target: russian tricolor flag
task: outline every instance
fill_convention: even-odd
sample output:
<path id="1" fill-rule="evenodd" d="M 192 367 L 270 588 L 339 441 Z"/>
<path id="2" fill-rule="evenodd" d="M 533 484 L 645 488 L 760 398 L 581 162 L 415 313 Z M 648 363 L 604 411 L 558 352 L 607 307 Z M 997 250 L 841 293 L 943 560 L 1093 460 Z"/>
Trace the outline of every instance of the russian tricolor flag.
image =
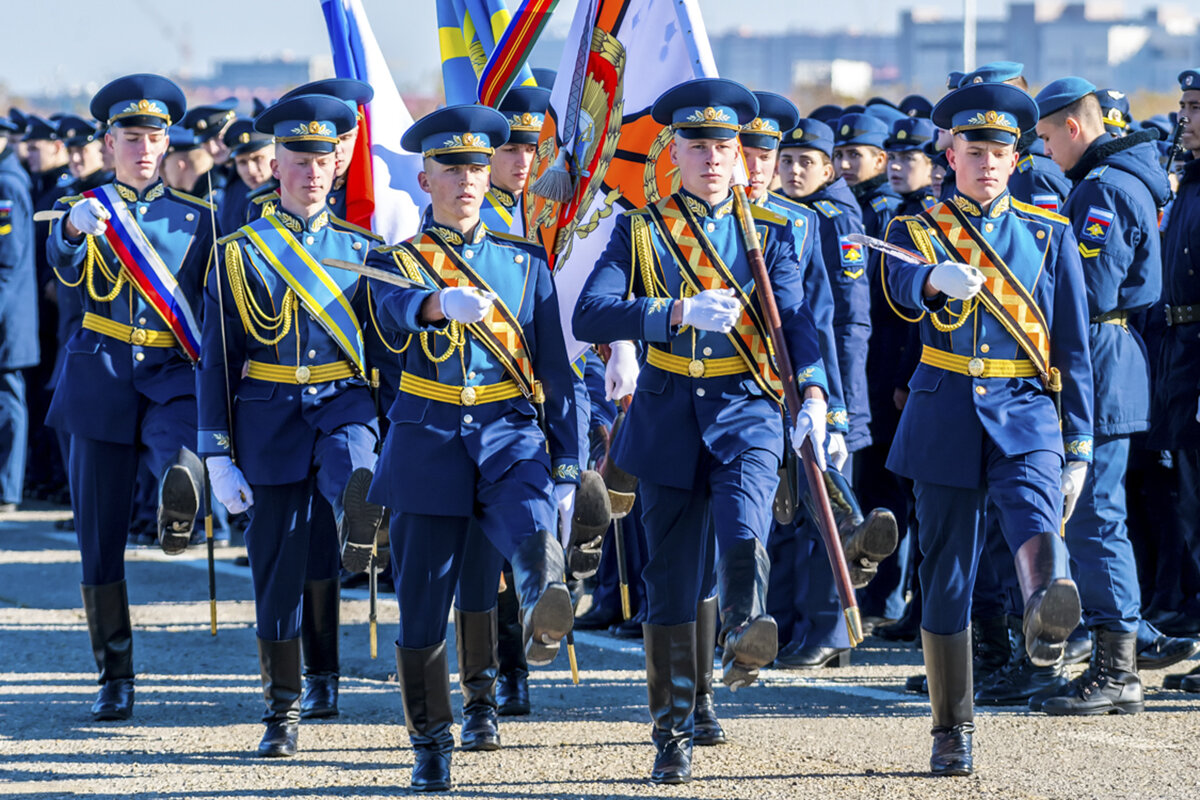
<path id="1" fill-rule="evenodd" d="M 1088 211 L 1083 231 L 1084 236 L 1095 241 L 1105 241 L 1111 225 L 1115 218 L 1115 213 L 1109 210 L 1091 206 Z"/>

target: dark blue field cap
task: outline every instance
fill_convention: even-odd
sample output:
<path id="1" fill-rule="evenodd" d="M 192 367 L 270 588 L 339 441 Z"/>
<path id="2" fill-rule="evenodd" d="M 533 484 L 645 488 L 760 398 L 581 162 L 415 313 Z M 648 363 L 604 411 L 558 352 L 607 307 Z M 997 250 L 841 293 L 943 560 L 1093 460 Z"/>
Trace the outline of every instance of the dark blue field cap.
<path id="1" fill-rule="evenodd" d="M 1200 90 L 1200 70 L 1189 69 L 1179 73 L 1178 80 L 1180 84 L 1181 91 L 1196 90 Z"/>
<path id="2" fill-rule="evenodd" d="M 281 100 L 267 109 L 255 119 L 255 131 L 273 134 L 277 145 L 298 152 L 327 153 L 335 151 L 339 135 L 352 129 L 356 123 L 356 115 L 344 101 L 327 95 L 300 95 Z"/>
<path id="3" fill-rule="evenodd" d="M 237 98 L 230 97 L 217 103 L 198 106 L 189 109 L 180 122 L 184 126 L 192 130 L 199 142 L 205 142 L 219 135 L 223 130 L 236 116 Z"/>
<path id="4" fill-rule="evenodd" d="M 744 86 L 731 80 L 718 78 L 699 78 L 682 83 L 664 92 L 655 102 L 651 109 L 652 118 L 660 124 L 671 125 L 674 131 L 685 138 L 731 139 L 737 136 L 743 126 L 751 122 L 758 114 L 758 103 L 753 93 Z"/>
<path id="5" fill-rule="evenodd" d="M 223 135 L 223 142 L 234 157 L 255 151 L 273 143 L 275 138 L 270 134 L 260 132 L 256 130 L 254 120 L 242 118 L 236 120 L 228 127 Z"/>
<path id="6" fill-rule="evenodd" d="M 778 149 L 784 131 L 794 128 L 800 119 L 798 109 L 789 99 L 775 93 L 762 91 L 753 93 L 758 102 L 758 115 L 741 129 L 740 141 L 745 146 L 769 150 Z"/>
<path id="7" fill-rule="evenodd" d="M 57 128 L 57 124 L 40 116 L 31 114 L 26 117 L 26 124 L 24 141 L 45 140 L 57 141 L 59 137 Z"/>
<path id="8" fill-rule="evenodd" d="M 1085 79 L 1073 76 L 1058 79 L 1045 86 L 1036 96 L 1036 101 L 1041 119 L 1059 111 L 1083 97 L 1096 91 L 1096 87 Z"/>
<path id="9" fill-rule="evenodd" d="M 1001 83 L 1019 78 L 1023 74 L 1024 68 L 1023 63 L 1008 61 L 995 61 L 983 65 L 968 73 L 963 74 L 958 83 L 958 87 L 981 83 Z"/>
<path id="10" fill-rule="evenodd" d="M 873 116 L 884 121 L 890 130 L 891 126 L 896 122 L 904 119 L 909 116 L 891 104 L 872 103 L 868 103 L 863 113 Z"/>
<path id="11" fill-rule="evenodd" d="M 834 126 L 834 147 L 853 146 L 870 146 L 882 149 L 890 129 L 890 124 L 879 117 L 868 113 L 851 113 L 843 115 Z"/>
<path id="12" fill-rule="evenodd" d="M 98 139 L 98 128 L 94 122 L 73 114 L 65 114 L 57 120 L 58 135 L 67 147 L 82 147 Z"/>
<path id="13" fill-rule="evenodd" d="M 932 111 L 933 105 L 926 97 L 918 94 L 911 94 L 902 99 L 899 104 L 900 110 L 910 117 L 916 117 L 928 119 Z"/>
<path id="14" fill-rule="evenodd" d="M 554 86 L 557 74 L 556 70 L 543 67 L 534 67 L 531 71 L 538 87 L 552 90 Z"/>
<path id="15" fill-rule="evenodd" d="M 884 144 L 884 149 L 890 152 L 902 152 L 914 150 L 922 150 L 926 144 L 934 139 L 936 135 L 936 128 L 930 120 L 916 117 L 899 120 L 893 124 L 890 134 Z"/>
<path id="16" fill-rule="evenodd" d="M 969 141 L 990 141 L 1002 144 L 1015 144 L 1022 131 L 1032 129 L 1036 124 L 1038 116 L 1035 101 L 1022 89 L 1008 83 L 985 83 L 965 85 L 942 98 L 933 110 L 932 121 L 935 126 L 962 136 Z"/>
<path id="17" fill-rule="evenodd" d="M 183 118 L 186 110 L 186 101 L 182 91 L 173 81 L 158 75 L 141 73 L 118 78 L 103 87 L 93 98 L 90 105 L 90 114 L 109 127 L 125 127 L 140 126 L 164 129 Z"/>
<path id="18" fill-rule="evenodd" d="M 959 71 L 950 71 L 947 76 L 946 88 L 949 90 L 953 90 L 958 88 L 966 74 L 965 72 Z"/>
<path id="19" fill-rule="evenodd" d="M 168 130 L 168 137 L 169 141 L 168 152 L 185 152 L 197 149 L 202 146 L 202 142 L 191 129 L 181 124 L 177 124 L 171 126 Z"/>
<path id="20" fill-rule="evenodd" d="M 813 118 L 802 118 L 797 123 L 795 127 L 785 132 L 780 143 L 780 148 L 803 148 L 819 150 L 831 158 L 834 145 L 834 137 L 833 130 L 823 121 Z"/>
<path id="21" fill-rule="evenodd" d="M 842 107 L 834 104 L 826 104 L 813 109 L 807 116 L 807 118 L 821 121 L 827 125 L 831 125 L 845 113 Z"/>
<path id="22" fill-rule="evenodd" d="M 1105 126 L 1109 133 L 1115 136 L 1121 136 L 1127 133 L 1133 121 L 1130 115 L 1130 104 L 1126 94 L 1115 89 L 1099 89 L 1095 93 L 1101 108 Z"/>
<path id="23" fill-rule="evenodd" d="M 548 106 L 551 92 L 549 88 L 529 86 L 518 86 L 510 89 L 501 101 L 497 108 L 504 116 L 508 122 L 510 131 L 507 143 L 520 144 L 537 144 Z"/>
<path id="24" fill-rule="evenodd" d="M 278 99 L 281 101 L 304 95 L 320 95 L 332 97 L 341 100 L 357 113 L 358 106 L 368 103 L 373 99 L 374 91 L 370 84 L 353 79 L 336 78 L 311 82 L 300 86 L 286 93 Z"/>
<path id="25" fill-rule="evenodd" d="M 451 105 L 437 110 L 418 120 L 406 131 L 401 140 L 401 146 L 406 152 L 417 153 L 446 165 L 465 164 L 488 165 L 495 149 L 507 142 L 510 128 L 503 114 L 492 108 L 477 104 Z"/>

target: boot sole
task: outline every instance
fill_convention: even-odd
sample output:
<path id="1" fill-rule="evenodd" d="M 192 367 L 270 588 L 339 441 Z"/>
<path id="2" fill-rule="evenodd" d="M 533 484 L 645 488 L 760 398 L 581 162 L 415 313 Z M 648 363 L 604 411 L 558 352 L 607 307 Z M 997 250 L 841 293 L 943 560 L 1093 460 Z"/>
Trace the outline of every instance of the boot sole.
<path id="1" fill-rule="evenodd" d="M 317 719 L 324 719 L 335 718 L 339 716 L 340 712 L 337 707 L 326 707 L 307 710 L 301 709 L 300 718 L 308 720 Z"/>
<path id="2" fill-rule="evenodd" d="M 1047 706 L 1044 702 L 1042 712 L 1052 716 L 1098 716 L 1118 714 L 1135 714 L 1144 711 L 1144 703 L 1136 703 L 1117 705 L 1102 708 L 1079 710 L 1068 708 L 1058 708 L 1054 706 Z"/>
<path id="3" fill-rule="evenodd" d="M 766 666 L 776 659 L 778 652 L 778 628 L 774 619 L 768 616 L 762 616 L 752 621 L 738 638 L 736 642 L 726 644 L 727 649 L 731 649 L 734 656 L 734 661 L 758 669 Z"/>
<path id="4" fill-rule="evenodd" d="M 107 710 L 101 711 L 93 711 L 91 715 L 94 721 L 124 721 L 132 718 L 132 711 Z"/>
<path id="5" fill-rule="evenodd" d="M 1031 661 L 1037 666 L 1052 666 L 1063 653 L 1067 639 L 1079 623 L 1081 611 L 1080 599 L 1074 583 L 1066 579 L 1057 579 L 1050 583 L 1041 599 L 1036 616 L 1037 626 L 1040 630 L 1035 638 L 1030 636 L 1026 627 L 1026 649 Z"/>
<path id="6" fill-rule="evenodd" d="M 853 552 L 847 552 L 847 560 L 867 559 L 874 562 L 880 562 L 893 554 L 898 546 L 898 525 L 894 515 L 886 509 L 875 509 L 869 513 L 862 529 L 854 545 Z"/>
<path id="7" fill-rule="evenodd" d="M 459 748 L 462 752 L 491 752 L 501 749 L 501 744 L 499 738 L 488 738 L 486 739 L 473 741 L 469 743 L 462 743 Z"/>
<path id="8" fill-rule="evenodd" d="M 649 781 L 656 785 L 681 785 L 692 781 L 692 775 L 686 775 L 652 776 Z"/>
<path id="9" fill-rule="evenodd" d="M 561 641 L 570 631 L 573 623 L 574 615 L 570 594 L 565 585 L 561 583 L 555 583 L 546 587 L 528 616 L 527 628 L 526 659 L 527 663 L 534 666 L 544 666 L 552 663 L 559 651 Z"/>
<path id="10" fill-rule="evenodd" d="M 342 544 L 342 565 L 349 571 L 355 573 L 366 572 L 370 565 L 370 556 L 386 517 L 385 508 L 367 500 L 373 477 L 371 470 L 359 467 L 352 474 L 347 483 L 344 495 L 344 515 L 343 522 L 345 540 Z"/>
<path id="11" fill-rule="evenodd" d="M 189 471 L 181 465 L 174 465 L 167 470 L 162 479 L 160 493 L 160 503 L 158 515 L 159 543 L 165 554 L 174 555 L 184 552 L 188 547 L 200 505 L 200 499 Z"/>

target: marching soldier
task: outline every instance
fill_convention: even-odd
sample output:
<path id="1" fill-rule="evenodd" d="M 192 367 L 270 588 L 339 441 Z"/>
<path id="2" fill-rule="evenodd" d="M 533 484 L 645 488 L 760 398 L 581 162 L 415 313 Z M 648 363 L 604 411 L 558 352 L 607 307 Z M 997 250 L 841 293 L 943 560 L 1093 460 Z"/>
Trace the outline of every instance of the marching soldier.
<path id="1" fill-rule="evenodd" d="M 972 587 L 983 547 L 987 502 L 1013 554 L 1024 605 L 1025 648 L 1035 664 L 1055 663 L 1080 616 L 1079 594 L 1068 574 L 1067 551 L 1060 535 L 1065 489 L 1067 509 L 1073 506 L 1079 491 L 1070 480 L 1092 457 L 1092 372 L 1087 346 L 1086 290 L 1075 239 L 1065 218 L 1012 199 L 1006 185 L 1017 164 L 1016 139 L 1036 122 L 1037 106 L 1024 90 L 1000 83 L 968 84 L 944 97 L 933 110 L 933 123 L 954 134 L 949 156 L 957 188 L 951 198 L 917 215 L 898 218 L 889 227 L 889 241 L 921 257 L 919 266 L 888 254 L 885 276 L 889 304 L 920 326 L 923 347 L 887 466 L 915 482 L 923 597 L 922 640 L 933 719 L 931 769 L 935 775 L 966 775 L 972 772 L 973 694 L 970 616 Z M 1056 408 L 1056 392 L 1062 409 L 1061 426 Z"/>
<path id="2" fill-rule="evenodd" d="M 764 610 L 769 565 L 764 545 L 784 442 L 779 381 L 766 355 L 767 332 L 760 327 L 758 303 L 750 298 L 751 273 L 730 190 L 738 149 L 735 136 L 757 116 L 758 102 L 750 91 L 729 80 L 697 79 L 669 89 L 653 104 L 653 119 L 675 130 L 670 152 L 679 169 L 683 189 L 642 210 L 624 214 L 582 292 L 572 321 L 577 338 L 594 342 L 641 340 L 648 355 L 623 431 L 610 456 L 619 467 L 638 477 L 649 550 L 644 574 L 649 606 L 644 632 L 652 738 L 658 750 L 650 780 L 659 784 L 690 781 L 697 669 L 697 607 L 704 598 L 705 564 L 715 530 L 725 683 L 735 689 L 750 684 L 777 653 L 777 624 Z M 805 403 L 791 435 L 794 448 L 809 438 L 823 461 L 826 424 L 826 381 L 812 316 L 804 301 L 802 277 L 787 218 L 763 208 L 751 207 L 766 240 L 764 253 Z"/>
<path id="3" fill-rule="evenodd" d="M 179 123 L 192 132 L 197 145 L 207 156 L 206 169 L 200 172 L 193 192 L 199 196 L 205 196 L 219 208 L 223 205 L 225 189 L 234 175 L 234 170 L 229 167 L 230 150 L 224 142 L 223 135 L 236 118 L 237 99 L 231 97 L 214 104 L 192 107 Z"/>
<path id="4" fill-rule="evenodd" d="M 559 521 L 569 531 L 575 489 L 580 476 L 575 392 L 560 327 L 556 295 L 542 249 L 523 239 L 489 231 L 478 216 L 488 185 L 488 161 L 510 133 L 503 115 L 491 108 L 464 104 L 435 111 L 411 126 L 400 142 L 403 149 L 425 156 L 420 186 L 432 196 L 428 225 L 410 241 L 374 251 L 367 262 L 405 275 L 419 285 L 408 289 L 375 285 L 375 313 L 382 330 L 413 335 L 408 350 L 371 499 L 395 510 L 389 536 L 400 616 L 396 655 L 406 722 L 415 754 L 411 787 L 422 792 L 448 789 L 453 742 L 446 642 L 447 615 L 456 591 L 460 611 L 492 613 L 504 559 L 512 565 L 513 581 L 522 610 L 526 660 L 533 665 L 550 664 L 573 623 L 573 608 L 565 585 L 563 549 L 555 532 Z M 458 577 L 466 558 L 492 558 L 492 566 L 476 573 L 491 578 L 467 584 Z"/>
<path id="5" fill-rule="evenodd" d="M 225 145 L 235 166 L 236 178 L 226 185 L 223 200 L 218 210 L 219 230 L 225 233 L 231 233 L 245 221 L 249 204 L 249 195 L 266 186 L 270 186 L 269 192 L 278 189 L 273 179 L 270 164 L 275 154 L 273 136 L 255 131 L 253 119 L 237 119 L 229 126 L 223 136 Z"/>
<path id="6" fill-rule="evenodd" d="M 1093 648 L 1089 670 L 1059 690 L 1032 698 L 1031 705 L 1054 715 L 1135 713 L 1143 709 L 1143 692 L 1138 674 L 1139 626 L 1143 628 L 1136 563 L 1127 528 L 1123 486 L 1130 453 L 1130 435 L 1148 430 L 1150 409 L 1148 370 L 1144 345 L 1128 316 L 1151 306 L 1160 296 L 1162 275 L 1157 211 L 1170 199 L 1170 187 L 1159 165 L 1153 133 L 1141 132 L 1115 139 L 1108 133 L 1094 85 L 1073 76 L 1051 82 L 1037 96 L 1040 115 L 1037 131 L 1049 154 L 1074 184 L 1063 210 L 1070 219 L 1086 269 L 1092 367 L 1104 379 L 1094 382 L 1094 468 L 1077 461 L 1064 479 L 1081 486 L 1073 515 L 1068 507 L 1065 535 L 1082 598 L 1085 625 L 1092 630 Z M 1190 639 L 1168 639 L 1151 627 L 1144 638 L 1163 667 L 1194 655 L 1199 645 Z"/>
<path id="7" fill-rule="evenodd" d="M 524 236 L 523 194 L 550 98 L 549 88 L 517 86 L 509 90 L 499 105 L 497 110 L 504 114 L 510 126 L 509 140 L 497 149 L 491 160 L 491 185 L 481 210 L 481 218 L 490 230 Z"/>
<path id="8" fill-rule="evenodd" d="M 76 529 L 82 557 L 82 595 L 93 649 L 100 672 L 101 690 L 91 712 L 97 720 L 127 719 L 135 703 L 132 643 L 124 570 L 124 552 L 140 455 L 157 477 L 177 465 L 184 466 L 190 494 L 176 510 L 190 524 L 199 507 L 198 476 L 187 472 L 186 448 L 194 445 L 196 432 L 194 366 L 199 356 L 201 290 L 205 265 L 211 255 L 212 207 L 203 201 L 164 186 L 157 169 L 168 144 L 166 128 L 184 114 L 184 96 L 174 83 L 157 75 L 138 74 L 117 79 L 100 90 L 91 101 L 91 115 L 107 123 L 106 145 L 114 154 L 115 181 L 58 201 L 65 215 L 53 223 L 47 245 L 48 258 L 59 279 L 79 292 L 84 312 L 82 323 L 66 344 L 66 354 L 47 423 L 72 436 L 69 470 Z"/>
<path id="9" fill-rule="evenodd" d="M 313 654 L 305 652 L 310 673 L 303 689 L 306 702 L 314 697 L 336 714 L 338 531 L 344 540 L 343 559 L 361 571 L 384 520 L 384 511 L 366 500 L 376 456 L 378 428 L 369 388 L 362 326 L 366 300 L 365 287 L 346 271 L 327 271 L 321 262 L 328 258 L 358 261 L 379 238 L 330 214 L 325 199 L 332 183 L 338 137 L 355 124 L 355 116 L 342 101 L 324 96 L 298 96 L 272 106 L 255 120 L 257 131 L 273 133 L 277 148 L 273 169 L 280 181 L 280 202 L 274 214 L 249 223 L 221 241 L 222 258 L 206 281 L 204 355 L 197 380 L 200 408 L 199 454 L 206 459 L 214 496 L 233 514 L 255 507 L 245 538 L 255 590 L 256 629 L 268 726 L 257 751 L 264 758 L 295 754 L 301 706 L 301 631 L 304 606 L 316 604 L 315 615 L 333 614 L 324 626 L 333 639 L 319 655 L 333 667 L 312 665 Z M 332 595 L 332 613 L 310 587 L 320 580 Z"/>

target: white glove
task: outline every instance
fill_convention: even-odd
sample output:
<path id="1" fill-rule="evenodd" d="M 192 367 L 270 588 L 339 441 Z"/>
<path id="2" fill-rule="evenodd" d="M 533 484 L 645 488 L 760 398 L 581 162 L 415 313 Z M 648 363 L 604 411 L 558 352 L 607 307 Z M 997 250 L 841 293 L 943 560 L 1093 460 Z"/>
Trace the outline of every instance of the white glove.
<path id="1" fill-rule="evenodd" d="M 576 485 L 568 483 L 555 483 L 554 488 L 554 499 L 559 515 L 561 526 L 560 535 L 564 548 L 570 540 L 575 501 Z"/>
<path id="2" fill-rule="evenodd" d="M 454 321 L 466 324 L 476 323 L 482 320 L 497 296 L 490 292 L 483 292 L 473 287 L 462 288 L 456 287 L 439 290 L 440 309 L 445 317 Z"/>
<path id="3" fill-rule="evenodd" d="M 232 515 L 247 511 L 254 503 L 253 494 L 240 469 L 236 467 L 229 456 L 214 456 L 205 459 L 213 494 Z"/>
<path id="4" fill-rule="evenodd" d="M 1061 489 L 1064 501 L 1063 519 L 1064 525 L 1072 514 L 1083 489 L 1088 467 L 1087 462 L 1077 461 L 1070 461 L 1065 464 L 1061 478 Z"/>
<path id="5" fill-rule="evenodd" d="M 849 454 L 844 435 L 835 431 L 828 434 L 827 453 L 829 463 L 840 472 L 842 468 L 849 458 Z"/>
<path id="6" fill-rule="evenodd" d="M 929 275 L 929 281 L 932 287 L 954 299 L 967 300 L 975 296 L 983 286 L 984 279 L 982 273 L 973 266 L 951 262 L 941 262 L 935 266 Z"/>
<path id="7" fill-rule="evenodd" d="M 611 355 L 605 367 L 605 379 L 606 399 L 616 401 L 633 394 L 635 390 L 640 370 L 637 358 L 635 345 L 630 341 L 619 341 L 611 343 Z"/>
<path id="8" fill-rule="evenodd" d="M 97 198 L 89 197 L 78 202 L 72 206 L 68 215 L 68 222 L 83 234 L 97 236 L 104 234 L 107 228 L 106 220 L 111 216 Z"/>
<path id="9" fill-rule="evenodd" d="M 734 297 L 734 289 L 706 289 L 693 297 L 683 299 L 682 323 L 700 330 L 728 333 L 741 315 L 742 311 L 740 301 Z"/>
<path id="10" fill-rule="evenodd" d="M 800 454 L 803 442 L 809 438 L 812 442 L 814 451 L 819 468 L 824 471 L 826 467 L 825 451 L 827 403 L 823 400 L 810 398 L 804 401 L 791 435 L 791 444 L 796 453 Z"/>
<path id="11" fill-rule="evenodd" d="M 1196 418 L 1197 422 L 1200 422 L 1200 398 L 1198 398 L 1198 405 L 1197 409 Z"/>

